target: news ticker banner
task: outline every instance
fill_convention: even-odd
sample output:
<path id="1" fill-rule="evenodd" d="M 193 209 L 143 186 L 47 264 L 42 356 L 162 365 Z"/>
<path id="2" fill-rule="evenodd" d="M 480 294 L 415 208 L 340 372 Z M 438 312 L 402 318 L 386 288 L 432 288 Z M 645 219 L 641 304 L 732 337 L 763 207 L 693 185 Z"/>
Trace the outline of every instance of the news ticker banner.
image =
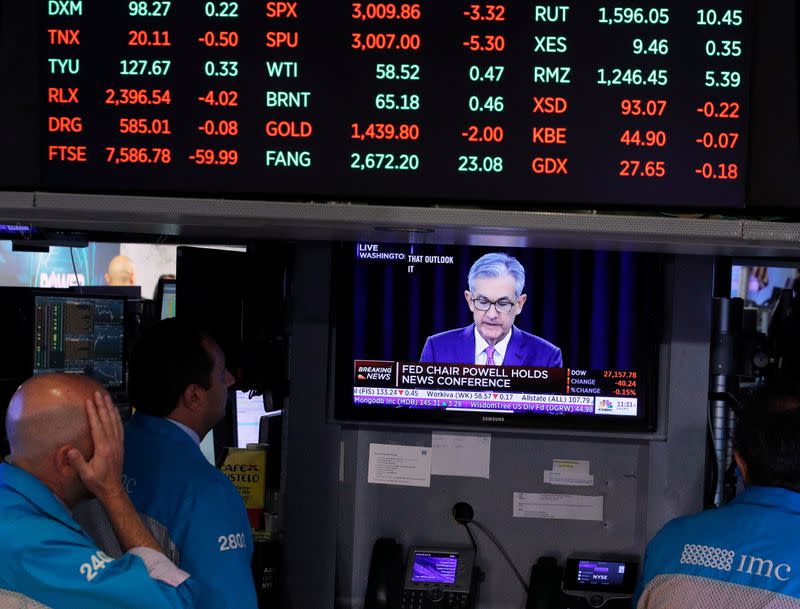
<path id="1" fill-rule="evenodd" d="M 541 368 L 510 366 L 495 366 L 365 360 L 355 360 L 354 365 L 354 403 L 358 405 L 493 412 L 517 412 L 521 413 L 634 416 L 638 415 L 639 380 L 637 371 L 603 370 L 589 370 L 565 368 Z"/>

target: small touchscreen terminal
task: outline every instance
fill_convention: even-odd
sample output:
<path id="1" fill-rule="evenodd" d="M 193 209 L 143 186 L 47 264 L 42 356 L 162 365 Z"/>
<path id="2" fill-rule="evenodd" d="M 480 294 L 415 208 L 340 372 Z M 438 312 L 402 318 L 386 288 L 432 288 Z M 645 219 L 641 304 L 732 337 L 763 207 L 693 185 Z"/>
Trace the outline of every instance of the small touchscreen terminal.
<path id="1" fill-rule="evenodd" d="M 473 590 L 475 583 L 472 576 L 475 557 L 474 550 L 467 548 L 415 547 L 410 548 L 407 559 L 401 606 L 422 609 L 472 609 L 474 597 Z"/>
<path id="2" fill-rule="evenodd" d="M 576 575 L 576 583 L 580 585 L 604 588 L 607 587 L 618 587 L 624 584 L 626 569 L 626 562 L 615 562 L 591 560 L 579 560 L 577 564 Z"/>
<path id="3" fill-rule="evenodd" d="M 632 560 L 618 559 L 607 557 L 592 558 L 584 556 L 568 558 L 564 575 L 563 593 L 567 595 L 585 598 L 592 607 L 602 607 L 609 601 L 613 599 L 628 599 L 632 597 L 635 589 L 638 573 L 638 563 Z"/>

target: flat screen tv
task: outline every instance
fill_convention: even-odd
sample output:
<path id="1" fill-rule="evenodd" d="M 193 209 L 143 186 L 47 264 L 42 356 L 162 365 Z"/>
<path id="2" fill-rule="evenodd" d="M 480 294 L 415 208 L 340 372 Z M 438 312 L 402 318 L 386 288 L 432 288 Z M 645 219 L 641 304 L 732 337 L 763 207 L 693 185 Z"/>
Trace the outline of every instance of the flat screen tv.
<path id="1" fill-rule="evenodd" d="M 334 417 L 339 421 L 514 428 L 562 428 L 616 432 L 655 431 L 658 349 L 662 329 L 663 289 L 662 256 L 648 253 L 439 245 L 422 245 L 361 242 L 342 245 L 336 253 L 334 275 L 334 320 L 336 343 Z"/>

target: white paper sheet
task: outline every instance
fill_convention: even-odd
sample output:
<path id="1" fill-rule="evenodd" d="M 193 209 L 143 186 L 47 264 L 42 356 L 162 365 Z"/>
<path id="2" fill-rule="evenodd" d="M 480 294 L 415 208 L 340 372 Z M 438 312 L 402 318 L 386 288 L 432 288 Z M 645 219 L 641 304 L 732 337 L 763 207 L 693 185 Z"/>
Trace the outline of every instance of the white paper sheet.
<path id="1" fill-rule="evenodd" d="M 544 471 L 544 483 L 548 484 L 566 486 L 594 486 L 594 477 L 590 473 L 590 462 L 585 460 L 553 459 L 552 465 L 553 469 Z"/>
<path id="2" fill-rule="evenodd" d="M 603 521 L 603 496 L 591 496 L 560 494 L 527 493 L 515 492 L 513 496 L 513 516 L 526 518 L 561 519 L 576 520 Z"/>
<path id="3" fill-rule="evenodd" d="M 377 444 L 371 443 L 369 449 L 368 482 L 375 484 L 382 484 L 423 487 L 430 487 L 431 463 L 431 448 L 414 446 Z"/>
<path id="4" fill-rule="evenodd" d="M 486 478 L 490 478 L 490 466 L 491 438 L 490 434 L 454 434 L 432 433 L 432 452 L 431 475 L 439 475 L 460 476 Z"/>

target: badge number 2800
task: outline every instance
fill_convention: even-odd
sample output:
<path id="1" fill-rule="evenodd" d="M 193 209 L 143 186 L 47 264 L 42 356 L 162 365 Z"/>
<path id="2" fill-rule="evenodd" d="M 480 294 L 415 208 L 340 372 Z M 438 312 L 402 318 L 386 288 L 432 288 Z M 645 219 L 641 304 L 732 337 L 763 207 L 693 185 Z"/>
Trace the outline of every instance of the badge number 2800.
<path id="1" fill-rule="evenodd" d="M 236 533 L 238 534 L 223 535 L 218 537 L 219 548 L 220 552 L 247 548 L 246 538 L 243 533 Z"/>
<path id="2" fill-rule="evenodd" d="M 113 562 L 113 559 L 103 552 L 102 551 L 98 551 L 90 557 L 90 562 L 83 563 L 80 567 L 80 573 L 85 575 L 87 582 L 92 580 L 97 576 L 99 571 L 105 568 L 106 564 Z"/>

